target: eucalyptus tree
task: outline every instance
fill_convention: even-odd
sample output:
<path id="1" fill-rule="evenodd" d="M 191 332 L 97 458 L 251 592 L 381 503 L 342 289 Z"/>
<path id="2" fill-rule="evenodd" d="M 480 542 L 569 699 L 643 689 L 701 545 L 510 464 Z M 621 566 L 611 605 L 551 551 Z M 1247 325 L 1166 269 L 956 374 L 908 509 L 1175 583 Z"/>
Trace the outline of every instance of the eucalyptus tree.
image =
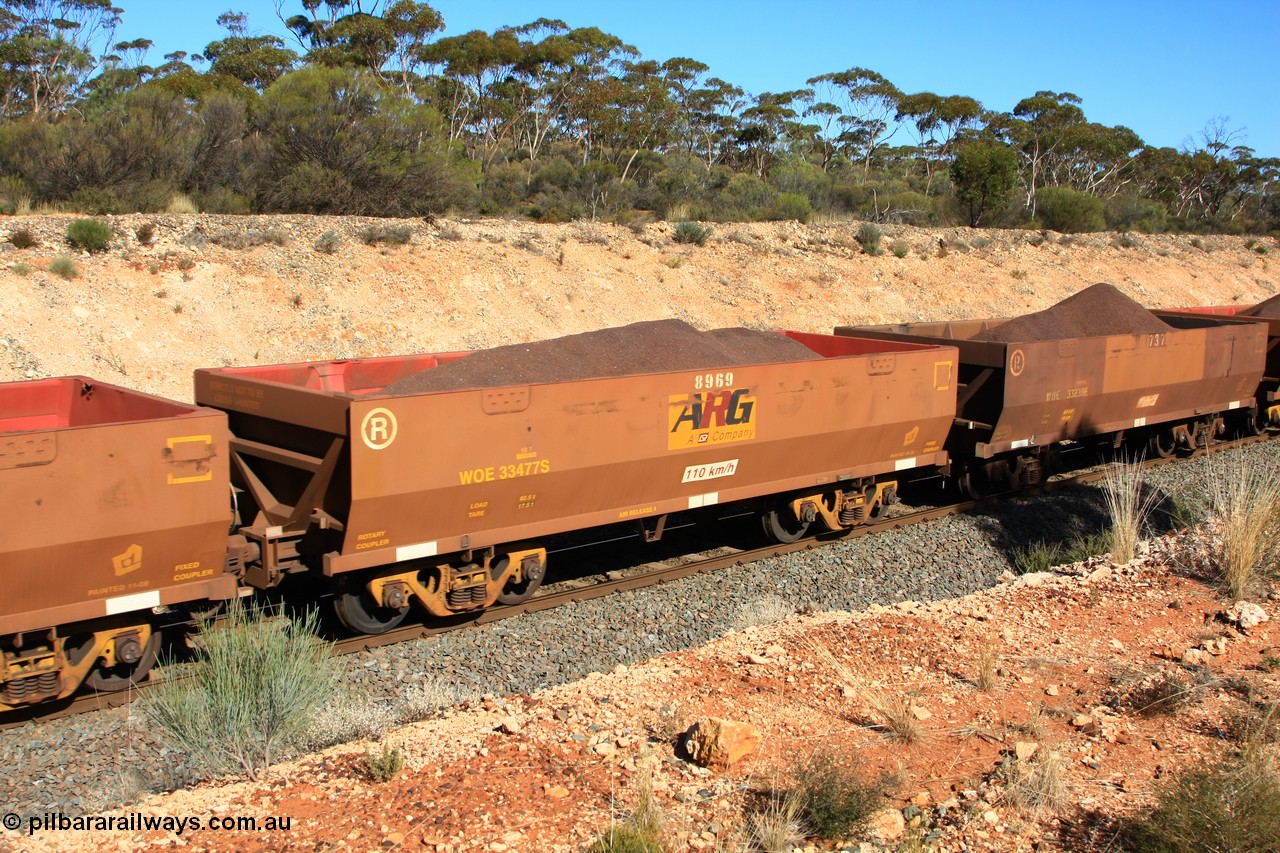
<path id="1" fill-rule="evenodd" d="M 899 128 L 894 120 L 902 94 L 900 90 L 879 73 L 860 67 L 855 67 L 845 71 L 819 75 L 806 81 L 822 102 L 834 104 L 841 112 L 837 121 L 840 131 L 836 137 L 837 146 L 845 151 L 851 161 L 864 163 L 864 175 L 869 174 L 872 160 Z"/>
<path id="2" fill-rule="evenodd" d="M 921 160 L 926 177 L 926 195 L 930 191 L 933 180 L 940 166 L 945 167 L 952 155 L 955 144 L 965 130 L 977 129 L 984 113 L 981 103 L 970 97 L 956 95 L 940 96 L 931 92 L 923 92 L 900 97 L 894 121 L 908 120 L 916 131 Z"/>
<path id="3" fill-rule="evenodd" d="M 229 78 L 260 93 L 298 64 L 298 54 L 287 48 L 281 38 L 272 35 L 252 36 L 248 34 L 247 18 L 244 14 L 229 11 L 217 17 L 217 23 L 228 31 L 227 37 L 208 43 L 203 52 L 203 57 L 210 65 L 208 72 L 211 76 Z"/>
<path id="4" fill-rule="evenodd" d="M 0 11 L 0 112 L 3 116 L 54 114 L 67 110 L 83 92 L 87 83 L 98 71 L 111 45 L 123 11 L 106 0 L 6 0 Z"/>
<path id="5" fill-rule="evenodd" d="M 999 129 L 1014 148 L 1019 152 L 1026 206 L 1034 217 L 1035 211 L 1035 191 L 1045 183 L 1045 175 L 1051 168 L 1050 163 L 1070 145 L 1076 127 L 1085 123 L 1084 111 L 1079 107 L 1082 99 L 1069 92 L 1059 93 L 1043 90 L 1018 102 L 1011 113 L 1004 116 Z"/>
<path id="6" fill-rule="evenodd" d="M 777 155 L 798 140 L 811 139 L 817 126 L 804 124 L 801 120 L 804 103 L 812 98 L 813 92 L 810 88 L 778 93 L 764 92 L 757 96 L 754 104 L 742 111 L 736 139 L 744 165 L 758 177 L 763 178 Z"/>

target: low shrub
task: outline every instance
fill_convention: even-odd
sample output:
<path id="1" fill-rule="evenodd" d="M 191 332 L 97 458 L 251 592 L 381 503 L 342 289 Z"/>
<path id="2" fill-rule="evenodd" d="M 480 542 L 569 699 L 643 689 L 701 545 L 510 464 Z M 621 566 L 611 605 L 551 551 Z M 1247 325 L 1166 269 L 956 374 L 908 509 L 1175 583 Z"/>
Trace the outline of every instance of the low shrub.
<path id="1" fill-rule="evenodd" d="M 135 230 L 135 236 L 140 244 L 149 246 L 154 242 L 155 236 L 155 226 L 151 223 L 144 223 Z"/>
<path id="2" fill-rule="evenodd" d="M 684 220 L 677 223 L 672 239 L 677 243 L 704 246 L 712 233 L 711 228 L 689 220 Z"/>
<path id="3" fill-rule="evenodd" d="M 59 255 L 49 264 L 49 271 L 54 274 L 62 278 L 69 280 L 77 278 L 79 273 L 77 264 L 72 258 L 66 255 Z"/>
<path id="4" fill-rule="evenodd" d="M 24 262 L 18 262 L 11 267 L 11 270 L 17 275 L 25 277 L 33 271 L 31 265 Z"/>
<path id="5" fill-rule="evenodd" d="M 392 245 L 406 245 L 411 241 L 412 231 L 409 226 L 401 225 L 376 224 L 367 226 L 359 232 L 359 239 L 366 244 L 372 246 L 381 244 Z"/>
<path id="6" fill-rule="evenodd" d="M 794 788 L 799 817 L 806 831 L 822 838 L 834 839 L 862 834 L 882 800 L 885 789 L 884 780 L 869 780 L 853 770 L 846 762 L 827 752 L 820 751 L 813 754 L 797 769 Z"/>
<path id="7" fill-rule="evenodd" d="M 109 226 L 100 220 L 92 218 L 84 218 L 75 220 L 68 225 L 66 236 L 68 242 L 72 247 L 80 248 L 92 253 L 105 251 L 114 234 Z"/>
<path id="8" fill-rule="evenodd" d="M 404 757 L 402 752 L 398 747 L 394 748 L 384 744 L 380 753 L 365 752 L 366 775 L 373 783 L 384 783 L 389 781 L 399 774 L 404 767 Z"/>
<path id="9" fill-rule="evenodd" d="M 318 252 L 330 255 L 335 254 L 342 244 L 342 240 L 334 230 L 325 230 L 316 241 L 313 248 Z"/>
<path id="10" fill-rule="evenodd" d="M 1044 187 L 1036 192 L 1037 216 L 1045 228 L 1063 233 L 1073 233 L 1099 231 L 1105 230 L 1107 226 L 1104 213 L 1104 205 L 1100 199 L 1067 187 Z"/>
<path id="11" fill-rule="evenodd" d="M 220 773 L 238 770 L 254 780 L 267 770 L 278 750 L 307 727 L 334 692 L 338 670 L 331 664 L 329 644 L 316 637 L 318 617 L 314 610 L 301 620 L 283 616 L 268 618 L 259 611 L 250 611 L 234 600 L 222 625 L 201 624 L 195 647 L 198 659 L 189 678 L 164 684 L 143 697 L 145 711 L 166 738 L 208 772 Z"/>
<path id="12" fill-rule="evenodd" d="M 1142 818 L 1129 822 L 1121 832 L 1124 849 L 1141 853 L 1177 853 L 1181 851 L 1232 851 L 1236 853 L 1262 853 L 1276 850 L 1276 839 L 1280 838 L 1280 778 L 1274 754 L 1265 748 L 1253 746 L 1216 764 L 1193 767 L 1160 791 L 1156 807 Z"/>
<path id="13" fill-rule="evenodd" d="M 781 193 L 774 202 L 769 209 L 768 218 L 775 221 L 794 220 L 803 223 L 809 222 L 813 212 L 810 200 L 806 195 L 799 193 Z"/>
<path id="14" fill-rule="evenodd" d="M 12 232 L 9 236 L 9 241 L 15 248 L 22 249 L 36 247 L 40 245 L 38 238 L 27 228 L 21 228 Z"/>
<path id="15" fill-rule="evenodd" d="M 307 753 L 319 751 L 335 745 L 365 739 L 379 739 L 402 721 L 400 712 L 392 703 L 359 693 L 340 691 L 329 698 L 307 727 L 291 737 L 289 744 L 291 751 Z"/>
<path id="16" fill-rule="evenodd" d="M 892 252 L 894 256 L 901 259 L 906 257 L 910 252 L 910 246 L 905 240 L 896 240 L 892 246 Z"/>
<path id="17" fill-rule="evenodd" d="M 883 232 L 876 224 L 868 222 L 863 224 L 858 231 L 856 238 L 861 245 L 865 253 L 875 256 L 882 254 L 881 241 L 883 237 Z"/>
<path id="18" fill-rule="evenodd" d="M 225 232 L 211 238 L 211 242 L 228 249 L 239 250 L 270 244 L 285 246 L 289 243 L 289 235 L 281 230 L 272 228 L 265 230 L 251 229 L 245 232 Z"/>

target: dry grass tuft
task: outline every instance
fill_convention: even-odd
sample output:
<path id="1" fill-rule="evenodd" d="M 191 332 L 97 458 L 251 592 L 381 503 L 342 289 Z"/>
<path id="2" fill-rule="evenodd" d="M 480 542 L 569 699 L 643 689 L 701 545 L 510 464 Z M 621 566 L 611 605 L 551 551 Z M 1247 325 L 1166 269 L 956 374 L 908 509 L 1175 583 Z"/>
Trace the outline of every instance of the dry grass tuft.
<path id="1" fill-rule="evenodd" d="M 1260 583 L 1280 577 L 1280 467 L 1251 465 L 1240 455 L 1230 460 L 1211 466 L 1207 485 L 1208 515 L 1207 525 L 1210 536 L 1210 555 L 1221 585 L 1232 597 L 1241 598 L 1253 592 Z"/>
<path id="2" fill-rule="evenodd" d="M 810 647 L 818 658 L 834 671 L 848 692 L 859 697 L 869 707 L 876 718 L 876 725 L 886 730 L 896 739 L 904 743 L 915 743 L 921 741 L 923 734 L 919 722 L 911 712 L 910 705 L 905 697 L 871 686 L 850 669 L 847 665 L 837 659 L 826 647 L 812 642 Z"/>
<path id="3" fill-rule="evenodd" d="M 790 853 L 795 846 L 803 842 L 806 832 L 799 818 L 802 808 L 798 792 L 790 791 L 784 794 L 770 797 L 765 809 L 748 815 L 749 850 L 765 853 Z"/>
<path id="4" fill-rule="evenodd" d="M 198 207 L 190 197 L 184 194 L 179 193 L 172 196 L 166 209 L 166 212 L 172 214 L 194 214 L 199 212 Z"/>
<path id="5" fill-rule="evenodd" d="M 984 642 L 979 651 L 974 680 L 974 685 L 983 692 L 991 691 L 998 684 L 997 667 L 997 656 L 990 642 Z"/>
<path id="6" fill-rule="evenodd" d="M 999 773 L 1005 785 L 1006 796 L 1011 804 L 1017 808 L 1034 810 L 1045 809 L 1056 811 L 1067 802 L 1067 790 L 1064 776 L 1065 760 L 1055 751 L 1040 749 L 1028 759 L 1022 760 L 1011 754 L 1004 758 Z"/>
<path id="7" fill-rule="evenodd" d="M 1111 519 L 1110 549 L 1113 561 L 1119 564 L 1131 561 L 1136 553 L 1136 547 L 1158 500 L 1158 493 L 1151 489 L 1144 489 L 1142 458 L 1130 459 L 1121 458 L 1105 470 L 1103 481 L 1103 494 Z"/>

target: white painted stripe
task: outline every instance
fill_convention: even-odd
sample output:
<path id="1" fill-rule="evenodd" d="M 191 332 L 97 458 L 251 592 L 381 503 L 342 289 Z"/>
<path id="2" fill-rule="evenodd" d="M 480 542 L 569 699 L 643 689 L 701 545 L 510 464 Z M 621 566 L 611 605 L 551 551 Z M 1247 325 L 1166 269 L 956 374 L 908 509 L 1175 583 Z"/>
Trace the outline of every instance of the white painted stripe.
<path id="1" fill-rule="evenodd" d="M 1023 439 L 1014 441 L 1010 444 L 1012 449 L 1020 449 L 1025 448 L 1029 445 L 1030 441 L 1029 439 Z"/>
<path id="2" fill-rule="evenodd" d="M 1237 409 L 1241 407 L 1241 401 L 1233 401 L 1228 406 L 1229 410 Z"/>
<path id="3" fill-rule="evenodd" d="M 161 602 L 159 589 L 145 592 L 107 599 L 105 603 L 106 607 L 106 615 L 111 616 L 159 606 Z"/>
<path id="4" fill-rule="evenodd" d="M 895 461 L 895 471 L 900 471 L 910 469 L 916 467 L 916 457 L 912 457 L 908 458 L 902 459 Z"/>
<path id="5" fill-rule="evenodd" d="M 426 557 L 436 556 L 438 552 L 438 543 L 435 541 L 430 541 L 407 546 L 401 546 L 396 548 L 396 562 Z"/>
<path id="6" fill-rule="evenodd" d="M 1146 417 L 1142 418 L 1138 418 L 1134 420 L 1134 427 L 1141 427 L 1146 425 Z"/>

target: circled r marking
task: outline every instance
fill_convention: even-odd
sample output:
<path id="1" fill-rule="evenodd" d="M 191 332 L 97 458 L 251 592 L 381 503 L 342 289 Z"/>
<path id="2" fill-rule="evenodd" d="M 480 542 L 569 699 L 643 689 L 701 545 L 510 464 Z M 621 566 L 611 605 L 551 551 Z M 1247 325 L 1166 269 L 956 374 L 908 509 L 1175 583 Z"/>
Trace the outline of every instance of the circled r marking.
<path id="1" fill-rule="evenodd" d="M 1025 367 L 1025 356 L 1021 348 L 1013 351 L 1010 357 L 1010 364 L 1009 368 L 1011 375 L 1016 376 L 1021 375 Z"/>
<path id="2" fill-rule="evenodd" d="M 376 408 L 371 410 L 364 416 L 361 426 L 361 433 L 363 441 L 370 449 L 377 450 L 385 449 L 395 440 L 398 430 L 398 425 L 395 415 L 389 410 L 385 408 Z"/>

